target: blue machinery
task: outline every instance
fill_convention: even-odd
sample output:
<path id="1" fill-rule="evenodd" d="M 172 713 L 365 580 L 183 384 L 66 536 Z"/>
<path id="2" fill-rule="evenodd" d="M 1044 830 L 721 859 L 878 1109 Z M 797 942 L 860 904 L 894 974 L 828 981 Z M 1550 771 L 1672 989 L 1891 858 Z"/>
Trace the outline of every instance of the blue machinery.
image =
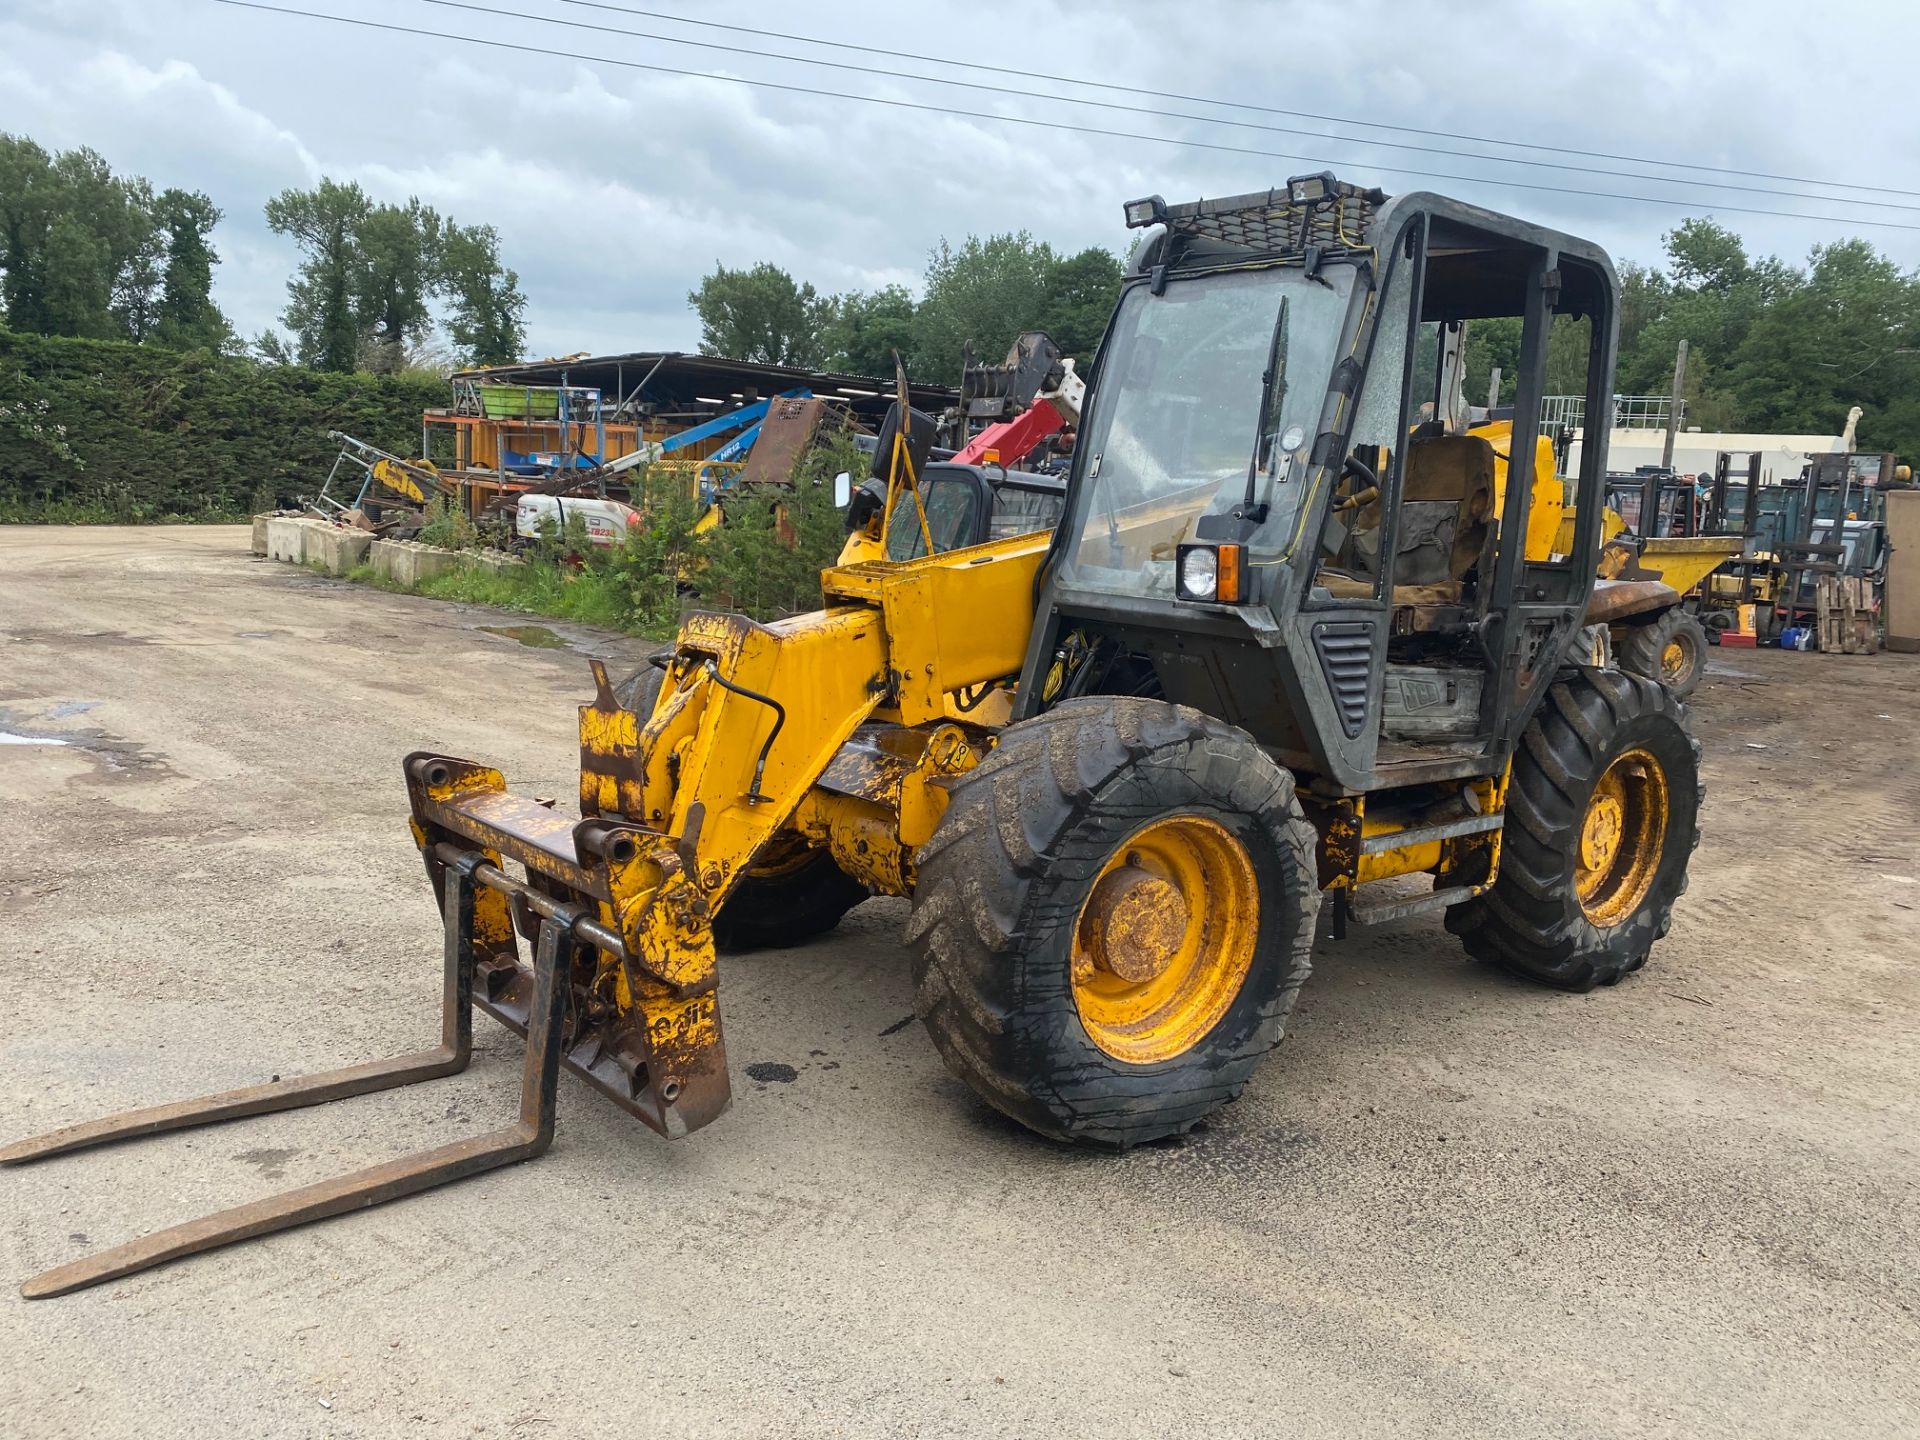
<path id="1" fill-rule="evenodd" d="M 672 436 L 660 443 L 660 454 L 663 458 L 687 446 L 724 434 L 743 425 L 748 427 L 707 458 L 713 462 L 732 463 L 744 458 L 758 438 L 762 423 L 775 399 L 812 398 L 811 389 L 798 387 L 744 406 Z"/>
<path id="2" fill-rule="evenodd" d="M 707 458 L 697 462 L 700 503 L 710 503 L 716 490 L 726 489 L 733 476 L 710 473 L 707 466 L 737 464 L 749 453 L 760 435 L 762 425 L 775 400 L 813 398 L 808 387 L 797 387 L 747 404 L 652 444 L 599 468 L 602 479 L 657 460 L 668 460 L 684 449 L 735 431 L 740 431 Z"/>

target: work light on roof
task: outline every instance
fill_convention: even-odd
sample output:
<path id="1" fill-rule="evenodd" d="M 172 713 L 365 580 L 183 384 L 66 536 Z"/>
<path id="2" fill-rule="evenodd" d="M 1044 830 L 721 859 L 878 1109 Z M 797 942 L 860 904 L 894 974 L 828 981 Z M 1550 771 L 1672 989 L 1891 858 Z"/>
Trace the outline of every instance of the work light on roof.
<path id="1" fill-rule="evenodd" d="M 1318 174 L 1291 178 L 1288 182 L 1287 188 L 1289 203 L 1297 205 L 1316 205 L 1328 199 L 1337 193 L 1337 180 L 1330 170 Z"/>
<path id="2" fill-rule="evenodd" d="M 1140 228 L 1162 222 L 1165 218 L 1165 202 L 1158 194 L 1145 198 L 1127 202 L 1124 209 L 1127 228 Z"/>

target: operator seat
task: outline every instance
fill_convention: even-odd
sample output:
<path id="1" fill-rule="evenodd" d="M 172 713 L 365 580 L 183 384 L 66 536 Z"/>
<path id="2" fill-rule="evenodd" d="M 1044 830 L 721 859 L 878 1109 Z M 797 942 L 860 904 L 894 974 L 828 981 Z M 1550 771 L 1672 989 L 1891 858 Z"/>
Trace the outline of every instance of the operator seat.
<path id="1" fill-rule="evenodd" d="M 1418 434 L 1409 442 L 1396 547 L 1392 601 L 1396 607 L 1461 603 L 1466 576 L 1479 564 L 1491 534 L 1495 452 L 1488 440 L 1471 435 Z M 1377 497 L 1361 508 L 1355 517 L 1344 571 L 1322 566 L 1318 580 L 1333 596 L 1346 598 L 1371 596 L 1377 571 L 1381 508 Z"/>

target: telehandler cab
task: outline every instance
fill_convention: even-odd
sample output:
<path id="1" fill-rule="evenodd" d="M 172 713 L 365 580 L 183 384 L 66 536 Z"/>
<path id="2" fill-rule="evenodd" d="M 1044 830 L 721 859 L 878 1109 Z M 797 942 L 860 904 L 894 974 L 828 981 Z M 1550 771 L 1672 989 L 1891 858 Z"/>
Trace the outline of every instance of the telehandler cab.
<path id="1" fill-rule="evenodd" d="M 926 522 L 910 411 L 892 429 L 879 551 L 903 524 L 927 542 L 825 571 L 823 610 L 774 623 L 697 613 L 622 702 L 598 662 L 596 699 L 581 708 L 579 818 L 510 794 L 497 769 L 431 752 L 404 760 L 413 830 L 444 919 L 444 1040 L 434 1051 L 83 1124 L 7 1149 L 6 1161 L 404 1084 L 465 1066 L 475 1005 L 529 1039 L 518 1123 L 158 1233 L 36 1277 L 24 1292 L 51 1295 L 539 1154 L 550 1142 L 561 1065 L 668 1137 L 704 1127 L 730 1103 L 715 944 L 790 943 L 827 929 L 870 892 L 904 896 L 917 1010 L 945 1061 L 990 1104 L 1054 1139 L 1121 1148 L 1182 1131 L 1238 1094 L 1276 1041 L 1307 973 L 1323 893 L 1336 931 L 1438 910 L 1472 956 L 1569 990 L 1613 983 L 1645 961 L 1685 886 L 1702 791 L 1684 709 L 1662 686 L 1609 665 L 1607 625 L 1675 602 L 1662 583 L 1595 581 L 1607 431 L 1585 435 L 1568 552 L 1527 544 L 1560 524 L 1534 512 L 1543 373 L 1555 324 L 1586 335 L 1586 416 L 1609 413 L 1617 287 L 1607 256 L 1592 244 L 1432 194 L 1388 197 L 1320 174 L 1235 199 L 1125 207 L 1142 234 L 1091 377 L 1061 522 L 1050 530 L 941 552 Z M 1521 317 L 1520 385 L 1505 457 L 1483 436 L 1448 432 L 1441 377 L 1463 321 Z"/>

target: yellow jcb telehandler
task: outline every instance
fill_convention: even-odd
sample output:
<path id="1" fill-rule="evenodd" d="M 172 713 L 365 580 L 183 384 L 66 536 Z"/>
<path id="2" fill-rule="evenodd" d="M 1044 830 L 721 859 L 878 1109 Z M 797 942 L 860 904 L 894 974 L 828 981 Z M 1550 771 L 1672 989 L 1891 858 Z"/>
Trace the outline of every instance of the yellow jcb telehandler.
<path id="1" fill-rule="evenodd" d="M 918 478 L 911 413 L 893 427 L 883 528 L 910 524 L 928 541 L 915 558 L 846 562 L 823 575 L 824 609 L 775 623 L 697 613 L 622 703 L 602 666 L 580 718 L 579 816 L 515 796 L 486 764 L 425 752 L 403 761 L 413 830 L 444 921 L 445 1008 L 441 1046 L 419 1054 L 80 1125 L 6 1150 L 9 1161 L 422 1080 L 465 1065 L 475 1005 L 529 1039 L 516 1124 L 161 1232 L 36 1277 L 25 1293 L 45 1296 L 523 1159 L 547 1147 L 563 1066 L 667 1137 L 699 1130 L 730 1103 L 716 949 L 821 933 L 870 893 L 904 896 L 917 1012 L 946 1063 L 988 1103 L 1053 1139 L 1119 1149 L 1185 1130 L 1240 1092 L 1281 1031 L 1308 972 L 1323 895 L 1335 931 L 1438 910 L 1472 956 L 1569 990 L 1612 984 L 1644 963 L 1685 886 L 1702 793 L 1684 708 L 1664 687 L 1609 666 L 1607 626 L 1675 603 L 1665 584 L 1595 580 L 1607 432 L 1586 434 L 1569 551 L 1529 553 L 1542 380 L 1555 317 L 1590 320 L 1586 415 L 1608 414 L 1618 287 L 1607 256 L 1585 241 L 1427 193 L 1393 199 L 1322 174 L 1237 199 L 1125 207 L 1141 236 L 1090 380 L 1061 522 L 1051 530 L 939 552 Z M 1523 319 L 1518 402 L 1497 506 L 1491 442 L 1420 425 L 1440 350 L 1463 322 L 1498 315 Z"/>

